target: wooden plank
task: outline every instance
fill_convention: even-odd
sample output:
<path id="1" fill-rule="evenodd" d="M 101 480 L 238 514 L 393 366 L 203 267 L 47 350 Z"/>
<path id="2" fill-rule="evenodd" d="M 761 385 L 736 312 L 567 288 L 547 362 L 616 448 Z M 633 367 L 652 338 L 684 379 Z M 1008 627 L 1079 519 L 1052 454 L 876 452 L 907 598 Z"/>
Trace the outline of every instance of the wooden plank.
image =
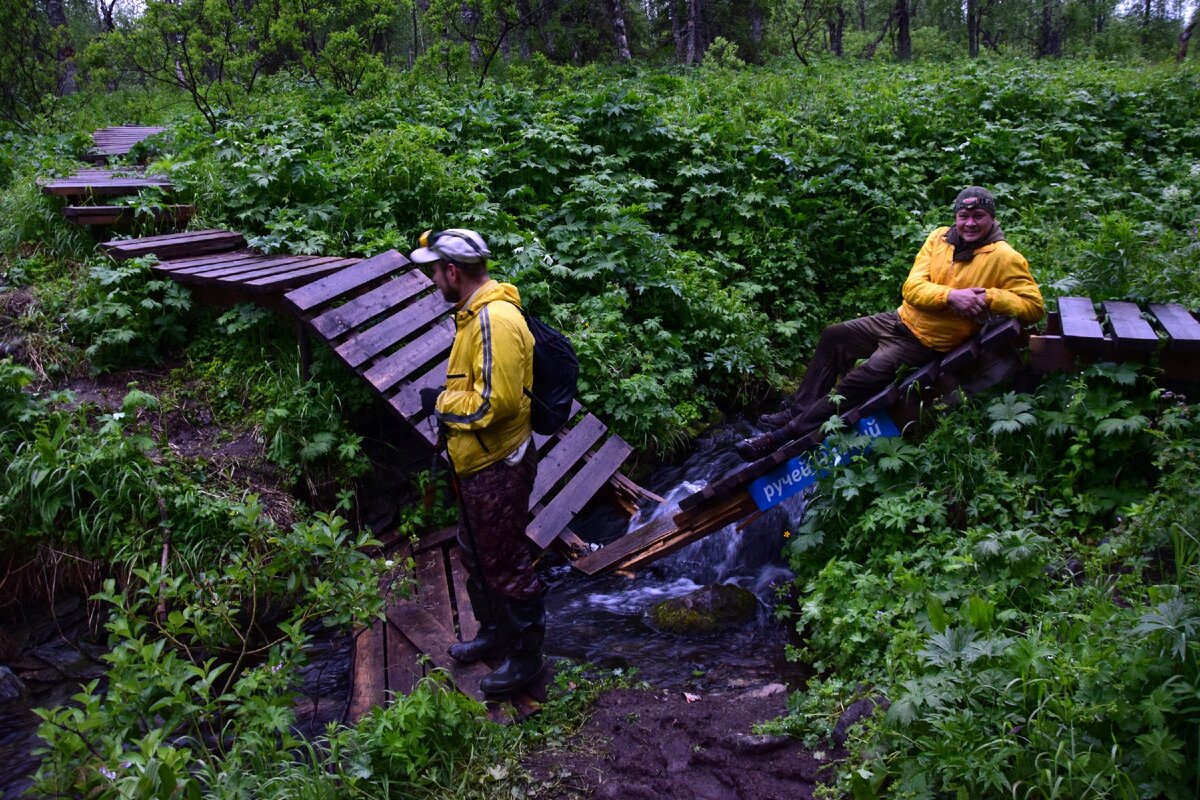
<path id="1" fill-rule="evenodd" d="M 473 606 L 467 588 L 467 579 L 469 574 L 465 565 L 462 549 L 458 547 L 451 547 L 449 554 L 459 636 L 459 641 L 470 641 L 476 637 L 480 629 L 479 623 L 475 616 Z"/>
<path id="2" fill-rule="evenodd" d="M 614 568 L 637 570 L 729 525 L 745 518 L 757 511 L 757 507 L 748 493 L 739 493 L 729 498 L 727 503 L 722 504 L 716 513 L 706 518 L 697 526 L 680 530 L 676 535 L 670 536 L 648 547 L 644 551 L 613 565 Z"/>
<path id="3" fill-rule="evenodd" d="M 607 440 L 597 452 L 537 516 L 527 529 L 527 535 L 542 548 L 546 548 L 559 533 L 618 469 L 632 451 L 632 447 L 621 438 L 614 436 Z"/>
<path id="4" fill-rule="evenodd" d="M 664 514 L 616 539 L 603 547 L 573 562 L 572 567 L 586 574 L 592 575 L 636 553 L 667 536 L 678 531 L 678 527 L 669 514 Z"/>
<path id="5" fill-rule="evenodd" d="M 941 358 L 940 367 L 940 372 L 957 372 L 971 364 L 976 359 L 979 347 L 978 339 L 974 337 L 948 352 Z"/>
<path id="6" fill-rule="evenodd" d="M 911 373 L 896 386 L 901 395 L 905 394 L 915 386 L 919 389 L 930 386 L 937 377 L 940 371 L 940 362 L 935 360 Z"/>
<path id="7" fill-rule="evenodd" d="M 341 271 L 360 262 L 359 258 L 347 258 L 315 266 L 311 266 L 289 272 L 256 278 L 245 283 L 247 287 L 257 291 L 279 291 L 301 286 L 317 278 Z"/>
<path id="8" fill-rule="evenodd" d="M 1191 352 L 1200 351 L 1200 323 L 1185 307 L 1171 302 L 1170 304 L 1150 304 L 1149 309 L 1170 338 L 1167 344 L 1168 350 Z"/>
<path id="9" fill-rule="evenodd" d="M 79 225 L 120 225 L 131 224 L 138 221 L 153 221 L 160 224 L 169 221 L 178 224 L 185 224 L 193 215 L 193 207 L 189 205 L 166 205 L 158 207 L 147 214 L 137 215 L 132 207 L 106 205 L 104 206 L 64 206 L 63 213 L 68 220 Z"/>
<path id="10" fill-rule="evenodd" d="M 1020 337 L 1023 329 L 1021 323 L 1013 318 L 1008 318 L 1001 322 L 990 324 L 979 334 L 980 347 L 984 350 L 993 349 L 1015 340 Z"/>
<path id="11" fill-rule="evenodd" d="M 1064 372 L 1075 371 L 1077 363 L 1077 357 L 1067 345 L 1062 336 L 1058 335 L 1030 336 L 1029 344 L 1031 369 L 1036 373 Z"/>
<path id="12" fill-rule="evenodd" d="M 544 452 L 546 443 L 555 439 L 559 434 L 559 432 L 550 435 L 540 434 L 535 432 L 533 436 L 535 445 L 540 452 Z M 577 399 L 573 398 L 570 411 L 567 416 L 568 422 L 573 419 L 582 411 L 582 407 Z"/>
<path id="13" fill-rule="evenodd" d="M 210 281 L 229 276 L 237 276 L 242 274 L 280 266 L 295 268 L 299 265 L 310 262 L 314 257 L 310 256 L 284 255 L 272 256 L 261 255 L 241 258 L 229 262 L 191 267 L 178 270 L 176 275 L 186 275 Z"/>
<path id="14" fill-rule="evenodd" d="M 1149 353 L 1157 350 L 1159 343 L 1158 336 L 1148 322 L 1142 318 L 1140 308 L 1135 303 L 1107 300 L 1102 304 L 1107 316 L 1110 328 L 1119 351 L 1141 354 Z"/>
<path id="15" fill-rule="evenodd" d="M 450 602 L 447 571 L 443 548 L 434 548 L 418 554 L 416 559 L 417 603 L 442 626 L 449 631 L 453 631 L 453 610 Z"/>
<path id="16" fill-rule="evenodd" d="M 607 426 L 593 415 L 589 414 L 557 441 L 549 453 L 539 461 L 535 483 L 530 497 L 529 508 L 533 509 L 548 493 L 586 454 L 607 433 Z"/>
<path id="17" fill-rule="evenodd" d="M 221 263 L 243 258 L 261 257 L 261 254 L 245 249 L 222 253 L 179 258 L 159 262 L 155 268 L 160 270 L 171 271 L 196 266 L 200 266 L 207 263 Z"/>
<path id="18" fill-rule="evenodd" d="M 204 277 L 216 277 L 219 282 L 249 283 L 258 280 L 268 280 L 274 277 L 309 269 L 337 265 L 333 269 L 339 269 L 350 263 L 354 263 L 354 259 L 347 259 L 339 257 L 322 257 L 304 256 L 290 262 L 286 262 L 270 266 L 252 266 L 248 269 L 238 268 L 226 275 L 207 275 Z"/>
<path id="19" fill-rule="evenodd" d="M 453 307 L 436 291 L 423 297 L 363 331 L 355 334 L 334 349 L 351 367 L 357 367 L 447 314 Z"/>
<path id="20" fill-rule="evenodd" d="M 355 637 L 353 665 L 353 684 L 349 703 L 348 716 L 352 721 L 356 721 L 366 714 L 371 708 L 384 702 L 386 657 L 384 651 L 384 630 L 382 621 L 377 621 L 370 627 L 362 630 Z"/>
<path id="21" fill-rule="evenodd" d="M 423 275 L 414 270 L 402 274 L 373 289 L 355 297 L 311 319 L 311 326 L 327 340 L 334 340 L 369 320 L 393 309 L 415 296 L 430 285 Z"/>
<path id="22" fill-rule="evenodd" d="M 388 609 L 388 617 L 410 642 L 426 655 L 435 666 L 447 670 L 459 690 L 477 699 L 483 699 L 478 683 L 492 670 L 482 662 L 470 664 L 460 664 L 449 657 L 446 651 L 454 639 L 453 633 L 445 629 L 429 614 L 413 602 L 400 602 Z"/>
<path id="23" fill-rule="evenodd" d="M 360 262 L 357 266 L 320 280 L 289 293 L 285 299 L 297 312 L 306 312 L 410 264 L 407 258 L 394 250 L 389 250 Z"/>
<path id="24" fill-rule="evenodd" d="M 436 424 L 417 424 L 413 419 L 421 410 L 420 389 L 444 384 L 448 359 L 444 359 L 415 379 L 406 385 L 388 401 L 390 406 L 414 426 L 414 430 L 432 445 L 438 437 Z"/>
<path id="25" fill-rule="evenodd" d="M 172 234 L 124 240 L 110 240 L 99 245 L 117 259 L 126 259 L 151 254 L 159 254 L 161 259 L 167 258 L 166 253 L 197 254 L 219 250 L 231 250 L 245 246 L 245 238 L 239 233 L 221 230 L 211 230 L 181 234 Z"/>
<path id="26" fill-rule="evenodd" d="M 393 700 L 396 696 L 409 694 L 424 675 L 425 671 L 421 659 L 421 653 L 393 623 L 389 618 L 384 626 L 385 636 L 385 653 L 386 659 L 385 676 L 386 692 Z"/>
<path id="27" fill-rule="evenodd" d="M 454 336 L 454 325 L 449 320 L 445 320 L 424 332 L 416 339 L 373 365 L 363 373 L 364 378 L 381 393 L 386 392 L 410 374 L 427 364 L 430 360 L 447 354 L 453 342 Z"/>
<path id="28" fill-rule="evenodd" d="M 1084 297 L 1059 297 L 1058 304 L 1064 340 L 1069 346 L 1080 349 L 1094 351 L 1104 347 L 1106 340 L 1101 326 L 1097 319 L 1092 300 Z"/>

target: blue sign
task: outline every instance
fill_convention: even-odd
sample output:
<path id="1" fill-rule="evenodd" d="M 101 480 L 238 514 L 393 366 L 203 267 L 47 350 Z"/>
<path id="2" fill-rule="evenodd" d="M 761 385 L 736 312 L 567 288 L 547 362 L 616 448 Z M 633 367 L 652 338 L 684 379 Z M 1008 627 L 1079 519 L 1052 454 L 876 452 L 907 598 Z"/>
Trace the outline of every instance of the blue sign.
<path id="1" fill-rule="evenodd" d="M 751 495 L 760 510 L 766 510 L 809 487 L 824 473 L 817 468 L 814 462 L 818 454 L 831 454 L 836 464 L 842 458 L 841 454 L 823 445 L 818 452 L 805 452 L 791 459 L 786 463 L 751 483 L 749 489 Z M 864 417 L 854 425 L 858 433 L 874 438 L 899 436 L 900 432 L 885 411 L 880 411 L 871 416 Z"/>

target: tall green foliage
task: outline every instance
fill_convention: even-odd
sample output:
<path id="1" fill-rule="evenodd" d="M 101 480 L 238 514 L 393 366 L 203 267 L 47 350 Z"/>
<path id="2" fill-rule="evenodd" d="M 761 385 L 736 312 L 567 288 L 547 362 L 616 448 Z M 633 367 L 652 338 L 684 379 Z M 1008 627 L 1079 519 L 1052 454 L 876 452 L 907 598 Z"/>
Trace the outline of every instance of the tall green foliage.
<path id="1" fill-rule="evenodd" d="M 1196 632 L 1200 627 L 1200 575 L 1195 568 L 1198 537 L 1191 499 L 1196 490 L 1196 407 L 1155 397 L 1131 370 L 1108 365 L 1075 379 L 1056 378 L 1030 398 L 1009 394 L 946 417 L 920 447 L 895 440 L 880 443 L 875 453 L 832 468 L 788 550 L 797 576 L 793 614 L 805 644 L 792 652 L 830 676 L 795 699 L 796 716 L 782 726 L 818 740 L 827 721 L 865 692 L 880 692 L 887 701 L 850 738 L 851 757 L 837 784 L 855 797 L 1029 796 L 1034 797 L 1185 797 L 1194 794 L 1198 681 Z"/>

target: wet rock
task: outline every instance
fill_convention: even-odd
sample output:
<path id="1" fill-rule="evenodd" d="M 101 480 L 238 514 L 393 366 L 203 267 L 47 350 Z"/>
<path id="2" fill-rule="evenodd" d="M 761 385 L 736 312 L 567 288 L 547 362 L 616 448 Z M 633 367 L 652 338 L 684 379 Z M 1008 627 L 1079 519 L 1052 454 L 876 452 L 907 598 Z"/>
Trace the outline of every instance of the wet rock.
<path id="1" fill-rule="evenodd" d="M 735 752 L 747 755 L 755 755 L 770 752 L 789 745 L 793 741 L 790 737 L 779 735 L 757 734 L 744 734 L 738 733 L 731 738 L 730 745 Z"/>
<path id="2" fill-rule="evenodd" d="M 873 714 L 877 708 L 886 709 L 891 704 L 881 696 L 863 698 L 854 702 L 843 712 L 832 733 L 832 738 L 837 747 L 843 747 L 848 737 L 849 728 Z"/>
<path id="3" fill-rule="evenodd" d="M 650 622 L 658 629 L 666 632 L 689 635 L 705 634 L 753 620 L 757 612 L 757 599 L 751 591 L 732 584 L 713 584 L 701 588 L 687 595 L 658 603 L 650 609 Z"/>
<path id="4" fill-rule="evenodd" d="M 25 693 L 25 686 L 9 667 L 5 666 L 0 666 L 0 703 L 6 702 L 17 699 Z"/>
<path id="5" fill-rule="evenodd" d="M 787 686 L 781 683 L 771 683 L 756 688 L 745 693 L 744 698 L 751 699 L 764 698 L 773 695 L 787 692 Z"/>

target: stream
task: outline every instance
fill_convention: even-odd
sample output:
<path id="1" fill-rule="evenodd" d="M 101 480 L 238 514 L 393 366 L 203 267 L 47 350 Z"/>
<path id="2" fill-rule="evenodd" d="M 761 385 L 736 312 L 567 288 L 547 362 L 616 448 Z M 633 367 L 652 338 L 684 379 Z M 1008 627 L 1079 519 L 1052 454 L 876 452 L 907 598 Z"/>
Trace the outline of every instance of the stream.
<path id="1" fill-rule="evenodd" d="M 686 547 L 630 577 L 610 574 L 590 579 L 566 565 L 551 567 L 543 574 L 549 584 L 546 656 L 635 671 L 637 678 L 660 688 L 697 691 L 773 682 L 795 683 L 801 676 L 783 657 L 788 628 L 773 619 L 774 587 L 792 578 L 781 558 L 784 531 L 796 523 L 804 508 L 799 496 L 771 510 L 740 531 L 732 525 Z M 81 683 L 104 675 L 102 633 L 80 598 L 68 598 L 29 621 L 20 635 L 24 645 L 16 659 L 0 667 L 0 800 L 15 800 L 29 785 L 38 760 L 31 752 L 41 743 L 35 733 L 39 720 L 31 709 L 68 702 Z M 690 637 L 658 632 L 647 623 L 647 610 L 657 602 L 685 595 L 707 584 L 731 582 L 755 592 L 760 604 L 755 622 L 708 636 Z M 326 721 L 339 719 L 348 701 L 352 644 L 350 635 L 324 631 L 315 634 L 297 703 L 297 729 L 306 736 L 320 735 Z M 731 443 L 752 431 L 744 424 L 713 429 L 696 441 L 691 455 L 681 464 L 663 466 L 645 484 L 668 501 L 653 513 L 674 514 L 679 500 L 741 464 Z M 587 541 L 608 542 L 652 519 L 639 517 L 629 520 L 600 503 L 572 523 L 572 528 Z"/>
<path id="2" fill-rule="evenodd" d="M 783 659 L 787 628 L 773 619 L 774 587 L 793 577 L 781 558 L 785 530 L 796 524 L 803 511 L 803 498 L 797 497 L 781 504 L 739 531 L 733 524 L 689 545 L 642 570 L 633 578 L 613 574 L 590 578 L 564 566 L 553 568 L 549 575 L 547 654 L 606 667 L 635 669 L 638 678 L 660 688 L 706 688 L 768 682 L 789 682 L 798 677 L 796 667 Z M 731 443 L 750 433 L 744 424 L 712 429 L 694 443 L 692 454 L 683 463 L 659 468 L 645 486 L 668 501 L 650 517 L 636 517 L 628 522 L 605 507 L 578 517 L 571 527 L 585 540 L 605 543 L 662 515 L 675 513 L 680 500 L 742 464 Z M 699 638 L 656 631 L 647 621 L 649 608 L 661 601 L 683 596 L 711 583 L 734 583 L 754 592 L 760 603 L 755 623 Z"/>

